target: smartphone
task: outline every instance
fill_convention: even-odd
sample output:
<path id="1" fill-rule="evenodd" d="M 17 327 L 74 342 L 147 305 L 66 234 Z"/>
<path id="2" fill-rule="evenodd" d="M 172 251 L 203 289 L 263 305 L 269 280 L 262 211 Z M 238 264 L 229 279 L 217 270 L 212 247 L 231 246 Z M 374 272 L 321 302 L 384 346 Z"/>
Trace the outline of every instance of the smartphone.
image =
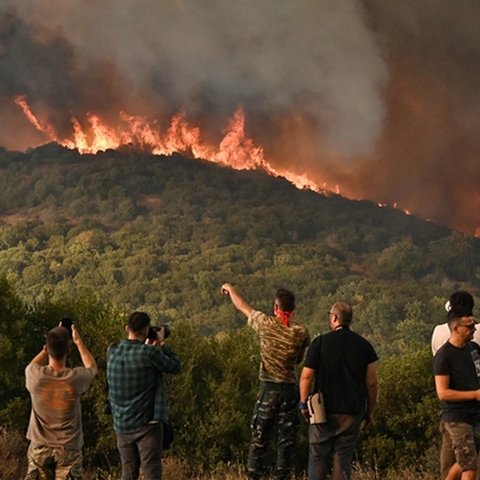
<path id="1" fill-rule="evenodd" d="M 63 318 L 60 323 L 60 326 L 62 326 L 66 328 L 69 332 L 71 338 L 72 335 L 72 328 L 73 320 L 70 318 Z"/>

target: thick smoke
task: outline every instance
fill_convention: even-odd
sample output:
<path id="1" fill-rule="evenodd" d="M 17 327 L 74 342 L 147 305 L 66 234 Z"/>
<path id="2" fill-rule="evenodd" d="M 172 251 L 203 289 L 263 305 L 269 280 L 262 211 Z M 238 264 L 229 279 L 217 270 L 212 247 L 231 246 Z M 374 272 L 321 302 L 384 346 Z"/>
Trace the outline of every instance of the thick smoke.
<path id="1" fill-rule="evenodd" d="M 406 0 L 397 3 L 380 0 L 277 0 L 230 2 L 219 0 L 86 0 L 78 3 L 61 0 L 3 0 L 0 12 L 0 143 L 12 149 L 42 143 L 42 138 L 12 105 L 14 95 L 25 94 L 34 111 L 39 112 L 65 137 L 72 129 L 70 117 L 84 118 L 87 112 L 96 113 L 114 123 L 120 110 L 165 120 L 178 111 L 202 125 L 210 139 L 220 137 L 227 120 L 239 105 L 246 111 L 248 134 L 264 148 L 269 161 L 331 184 L 337 181 L 345 194 L 390 203 L 394 202 L 424 216 L 472 232 L 479 226 L 479 169 L 474 167 L 479 155 L 478 127 L 480 108 L 476 90 L 480 75 L 478 22 L 480 9 L 474 2 L 459 3 L 449 0 Z"/>

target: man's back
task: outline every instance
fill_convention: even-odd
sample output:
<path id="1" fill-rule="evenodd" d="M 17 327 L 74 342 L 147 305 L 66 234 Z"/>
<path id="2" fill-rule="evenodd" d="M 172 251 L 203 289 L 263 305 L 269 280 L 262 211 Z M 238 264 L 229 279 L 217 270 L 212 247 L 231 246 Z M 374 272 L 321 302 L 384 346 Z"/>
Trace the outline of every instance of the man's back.
<path id="1" fill-rule="evenodd" d="M 368 365 L 379 358 L 370 343 L 362 337 L 348 328 L 340 328 L 325 335 L 316 338 L 312 343 L 307 355 L 305 366 L 316 370 L 315 389 L 323 392 L 327 412 L 334 413 L 361 414 L 365 409 L 366 392 L 366 374 Z"/>
<path id="2" fill-rule="evenodd" d="M 178 373 L 180 369 L 180 364 L 176 356 L 171 353 L 169 357 L 157 347 L 149 346 L 137 340 L 125 340 L 109 348 L 107 370 L 109 393 L 115 430 L 124 434 L 138 431 L 152 419 L 166 421 L 167 417 L 165 402 L 162 388 L 163 384 L 161 373 Z"/>
<path id="3" fill-rule="evenodd" d="M 266 381 L 290 383 L 296 383 L 295 365 L 302 361 L 305 350 L 309 343 L 309 336 L 307 328 L 304 325 L 291 321 L 288 326 L 284 325 L 277 317 L 267 315 L 259 311 L 255 311 L 248 317 L 248 324 L 259 334 L 261 351 L 260 349 L 261 358 L 260 379 Z"/>
<path id="4" fill-rule="evenodd" d="M 33 444 L 38 445 L 59 446 L 80 449 L 83 444 L 83 437 L 81 425 L 81 415 L 80 396 L 88 389 L 94 378 L 94 372 L 90 369 L 80 367 L 72 369 L 67 368 L 60 372 L 54 371 L 48 365 L 42 366 L 31 362 L 26 369 L 26 386 L 31 394 L 32 404 L 32 410 L 27 437 Z"/>

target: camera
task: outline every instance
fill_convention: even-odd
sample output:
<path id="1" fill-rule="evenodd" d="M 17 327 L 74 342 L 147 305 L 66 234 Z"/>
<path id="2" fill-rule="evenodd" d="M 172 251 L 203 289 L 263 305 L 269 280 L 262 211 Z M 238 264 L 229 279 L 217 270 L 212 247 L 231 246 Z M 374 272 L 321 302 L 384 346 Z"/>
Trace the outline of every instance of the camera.
<path id="1" fill-rule="evenodd" d="M 163 324 L 165 325 L 154 326 L 150 326 L 148 331 L 147 338 L 150 340 L 156 340 L 157 338 L 157 332 L 164 328 L 164 338 L 166 338 L 170 335 L 171 331 L 169 325 L 167 324 Z"/>

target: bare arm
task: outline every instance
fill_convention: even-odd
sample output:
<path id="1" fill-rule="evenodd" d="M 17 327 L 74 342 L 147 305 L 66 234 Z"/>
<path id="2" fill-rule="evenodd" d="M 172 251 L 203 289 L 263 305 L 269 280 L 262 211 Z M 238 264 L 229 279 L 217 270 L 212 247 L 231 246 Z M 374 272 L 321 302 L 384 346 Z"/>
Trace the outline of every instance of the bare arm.
<path id="1" fill-rule="evenodd" d="M 435 375 L 435 383 L 437 395 L 440 401 L 444 401 L 457 402 L 473 400 L 480 401 L 480 390 L 463 391 L 455 390 L 449 388 L 450 379 L 450 375 Z"/>
<path id="2" fill-rule="evenodd" d="M 311 368 L 307 367 L 303 367 L 300 377 L 299 384 L 299 388 L 300 402 L 305 403 L 309 394 L 310 394 L 311 388 L 312 383 L 315 376 L 315 370 Z"/>
<path id="3" fill-rule="evenodd" d="M 303 367 L 300 377 L 299 384 L 299 390 L 300 402 L 299 407 L 301 413 L 307 422 L 309 422 L 310 416 L 308 408 L 306 405 L 307 399 L 311 391 L 311 387 L 313 380 L 315 376 L 315 370 L 308 367 Z"/>
<path id="4" fill-rule="evenodd" d="M 40 352 L 32 359 L 30 363 L 34 363 L 40 365 L 45 365 L 48 357 L 48 353 L 45 345 Z"/>
<path id="5" fill-rule="evenodd" d="M 237 309 L 247 317 L 249 317 L 254 310 L 246 301 L 236 290 L 230 283 L 224 283 L 221 288 L 222 293 L 227 293 L 230 297 L 233 304 Z"/>
<path id="6" fill-rule="evenodd" d="M 83 341 L 79 335 L 74 325 L 72 325 L 72 340 L 76 345 L 78 349 L 82 362 L 85 368 L 88 368 L 92 370 L 95 376 L 98 374 L 98 368 L 95 359 L 91 353 L 85 345 Z"/>
<path id="7" fill-rule="evenodd" d="M 377 400 L 378 392 L 377 369 L 377 362 L 372 362 L 367 366 L 366 377 L 367 400 L 367 404 L 366 423 L 367 426 L 374 423 L 374 418 Z"/>

